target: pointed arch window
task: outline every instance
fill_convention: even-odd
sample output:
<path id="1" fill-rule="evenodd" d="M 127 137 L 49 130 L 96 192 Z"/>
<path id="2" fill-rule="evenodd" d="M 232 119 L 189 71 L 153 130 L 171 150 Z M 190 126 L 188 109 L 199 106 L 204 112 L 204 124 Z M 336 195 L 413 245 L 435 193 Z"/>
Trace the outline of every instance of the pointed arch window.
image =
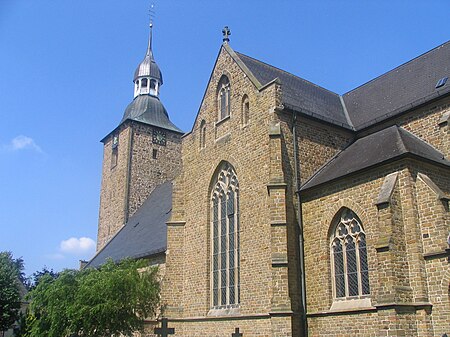
<path id="1" fill-rule="evenodd" d="M 223 75 L 219 82 L 218 89 L 218 105 L 219 117 L 219 121 L 222 120 L 230 115 L 230 83 L 227 76 Z"/>
<path id="2" fill-rule="evenodd" d="M 370 294 L 368 266 L 366 242 L 366 236 L 362 226 L 361 222 L 355 213 L 347 208 L 343 208 L 337 216 L 337 217 L 331 237 L 331 259 L 333 279 L 333 291 L 335 299 L 358 298 L 366 296 Z"/>
<path id="3" fill-rule="evenodd" d="M 212 300 L 212 307 L 216 309 L 235 307 L 240 303 L 239 258 L 239 186 L 237 177 L 233 168 L 227 162 L 218 173 L 212 192 L 211 203 L 212 210 L 211 233 L 212 240 L 211 244 L 212 248 L 211 278 Z"/>

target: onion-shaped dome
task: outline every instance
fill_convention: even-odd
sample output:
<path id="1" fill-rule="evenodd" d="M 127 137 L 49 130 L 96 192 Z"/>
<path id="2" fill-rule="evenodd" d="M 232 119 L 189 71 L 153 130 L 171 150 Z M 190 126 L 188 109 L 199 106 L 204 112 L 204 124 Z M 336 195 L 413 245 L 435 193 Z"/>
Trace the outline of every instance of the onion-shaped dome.
<path id="1" fill-rule="evenodd" d="M 152 25 L 150 25 L 150 31 L 147 51 L 143 61 L 139 64 L 135 72 L 134 77 L 134 81 L 141 77 L 149 77 L 157 80 L 161 84 L 163 84 L 162 74 L 159 68 L 154 59 L 152 49 Z"/>
<path id="2" fill-rule="evenodd" d="M 151 95 L 139 95 L 129 104 L 124 113 L 121 123 L 125 122 L 127 120 L 133 120 L 165 129 L 170 130 L 177 132 L 183 133 L 183 131 L 174 125 L 170 120 L 167 112 L 165 108 L 161 102 L 158 97 Z"/>

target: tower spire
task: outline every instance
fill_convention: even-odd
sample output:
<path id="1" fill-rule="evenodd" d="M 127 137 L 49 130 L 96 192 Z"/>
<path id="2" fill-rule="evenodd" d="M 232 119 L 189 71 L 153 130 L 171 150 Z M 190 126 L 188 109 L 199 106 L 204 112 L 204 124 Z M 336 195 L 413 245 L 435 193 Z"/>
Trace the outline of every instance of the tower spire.
<path id="1" fill-rule="evenodd" d="M 149 12 L 150 20 L 149 25 L 149 29 L 148 44 L 146 52 L 144 59 L 138 66 L 135 72 L 134 77 L 134 96 L 135 98 L 140 95 L 150 95 L 158 97 L 159 93 L 160 87 L 163 83 L 162 75 L 160 70 L 154 58 L 152 47 L 153 23 L 154 9 L 154 5 L 151 5 Z"/>
<path id="2" fill-rule="evenodd" d="M 146 56 L 148 56 L 152 59 L 150 60 L 154 60 L 153 56 L 152 47 L 152 38 L 153 22 L 151 18 L 149 25 L 149 33 L 148 44 Z"/>

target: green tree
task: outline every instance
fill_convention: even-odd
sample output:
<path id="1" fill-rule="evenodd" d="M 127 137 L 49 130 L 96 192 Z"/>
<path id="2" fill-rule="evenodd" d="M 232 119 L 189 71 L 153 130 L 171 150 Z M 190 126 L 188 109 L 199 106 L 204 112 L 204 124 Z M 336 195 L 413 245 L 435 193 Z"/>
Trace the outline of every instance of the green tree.
<path id="1" fill-rule="evenodd" d="M 157 273 L 157 268 L 150 268 L 145 260 L 125 260 L 117 264 L 110 261 L 98 269 L 89 268 L 81 271 L 69 270 L 62 271 L 56 279 L 47 274 L 41 277 L 35 289 L 31 291 L 30 316 L 28 320 L 30 337 L 88 336 L 93 337 L 128 335 L 143 328 L 145 318 L 154 315 L 159 303 L 159 285 Z"/>
<path id="2" fill-rule="evenodd" d="M 23 266 L 23 259 L 14 259 L 11 252 L 0 252 L 0 331 L 7 331 L 19 317 L 19 312 L 21 304 L 20 290 L 19 285 L 20 280 L 23 276 L 22 272 Z"/>

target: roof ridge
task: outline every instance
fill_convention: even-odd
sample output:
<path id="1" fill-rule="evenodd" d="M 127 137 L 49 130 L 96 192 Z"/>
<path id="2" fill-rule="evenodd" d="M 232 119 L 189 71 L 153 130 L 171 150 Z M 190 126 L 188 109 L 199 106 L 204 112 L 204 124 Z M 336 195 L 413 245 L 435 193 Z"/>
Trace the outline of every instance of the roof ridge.
<path id="1" fill-rule="evenodd" d="M 252 57 L 242 53 L 235 51 L 235 53 L 239 56 L 243 56 L 260 63 L 261 64 L 268 67 L 273 68 L 286 74 L 292 76 L 310 84 L 316 87 L 326 91 L 334 95 L 339 96 L 341 96 L 339 94 L 315 83 L 305 79 L 292 73 L 272 65 L 268 63 L 264 62 Z"/>
<path id="2" fill-rule="evenodd" d="M 349 91 L 342 94 L 342 96 L 345 96 L 358 89 L 368 84 L 377 80 L 382 77 L 395 71 L 413 62 L 422 57 L 435 51 L 440 48 L 444 47 L 445 45 L 450 44 L 450 40 L 447 41 L 421 54 L 397 66 L 389 70 L 374 78 L 373 78 L 366 82 L 354 88 Z"/>

